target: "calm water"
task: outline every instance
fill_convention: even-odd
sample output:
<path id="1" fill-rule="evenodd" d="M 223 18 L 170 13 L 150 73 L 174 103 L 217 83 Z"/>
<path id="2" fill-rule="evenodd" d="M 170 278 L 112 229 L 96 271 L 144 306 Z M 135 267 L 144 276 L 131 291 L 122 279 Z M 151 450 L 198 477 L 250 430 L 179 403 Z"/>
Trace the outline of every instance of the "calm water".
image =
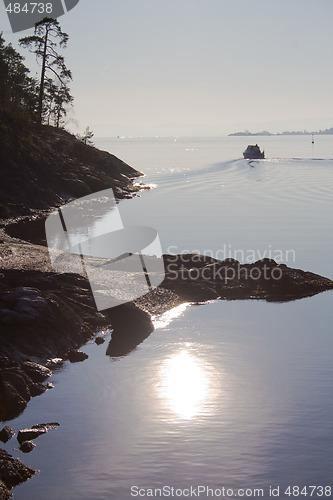
<path id="1" fill-rule="evenodd" d="M 37 448 L 22 461 L 42 471 L 36 478 L 15 489 L 14 499 L 122 500 L 131 499 L 131 485 L 146 488 L 205 486 L 212 488 L 264 488 L 264 498 L 269 498 L 269 486 L 281 487 L 280 498 L 291 498 L 283 494 L 288 485 L 333 485 L 333 380 L 332 291 L 310 298 L 283 304 L 274 304 L 257 301 L 214 302 L 199 306 L 186 305 L 155 320 L 156 328 L 149 338 L 127 357 L 116 359 L 105 356 L 106 345 L 89 344 L 84 348 L 90 358 L 82 364 L 67 365 L 53 374 L 54 389 L 32 401 L 22 416 L 10 424 L 16 429 L 44 421 L 60 421 L 60 428 L 36 440 Z M 124 223 L 150 225 L 158 229 L 164 252 L 198 251 L 222 258 L 230 255 L 245 261 L 266 256 L 333 278 L 332 202 L 333 198 L 333 137 L 317 136 L 314 143 L 306 136 L 256 138 L 269 159 L 250 163 L 239 158 L 249 141 L 245 138 L 178 139 L 124 139 L 100 140 L 97 145 L 112 152 L 146 174 L 144 181 L 156 187 L 135 199 L 119 203 Z M 5 448 L 22 459 L 12 441 Z"/>

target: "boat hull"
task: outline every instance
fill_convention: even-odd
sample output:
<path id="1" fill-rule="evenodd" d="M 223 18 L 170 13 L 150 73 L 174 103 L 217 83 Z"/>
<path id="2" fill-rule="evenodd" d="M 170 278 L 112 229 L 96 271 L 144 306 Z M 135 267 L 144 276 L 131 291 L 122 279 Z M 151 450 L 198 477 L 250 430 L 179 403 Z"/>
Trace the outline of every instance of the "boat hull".
<path id="1" fill-rule="evenodd" d="M 263 159 L 265 158 L 265 154 L 264 151 L 261 151 L 258 145 L 249 145 L 245 151 L 243 153 L 244 158 L 247 159 Z"/>

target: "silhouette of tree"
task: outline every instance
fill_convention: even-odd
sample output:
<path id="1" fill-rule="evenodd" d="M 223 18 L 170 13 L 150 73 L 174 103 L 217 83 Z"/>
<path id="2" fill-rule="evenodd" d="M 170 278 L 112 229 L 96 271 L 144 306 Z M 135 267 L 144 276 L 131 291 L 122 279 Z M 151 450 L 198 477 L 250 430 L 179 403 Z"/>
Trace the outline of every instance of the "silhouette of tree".
<path id="1" fill-rule="evenodd" d="M 36 55 L 36 59 L 41 65 L 41 70 L 38 101 L 38 119 L 41 124 L 43 120 L 45 91 L 45 85 L 48 72 L 52 72 L 60 84 L 60 86 L 69 91 L 66 83 L 73 78 L 71 72 L 65 65 L 64 57 L 57 52 L 57 47 L 65 48 L 68 41 L 68 35 L 62 31 L 58 21 L 54 19 L 45 17 L 35 25 L 34 35 L 26 37 L 20 39 L 20 45 L 28 49 Z"/>
<path id="2" fill-rule="evenodd" d="M 87 126 L 82 136 L 78 134 L 77 137 L 77 138 L 83 142 L 85 143 L 83 144 L 93 145 L 93 141 L 91 141 L 91 140 L 94 135 L 94 133 L 90 130 L 89 126 Z"/>
<path id="3" fill-rule="evenodd" d="M 62 125 L 64 117 L 67 115 L 67 106 L 72 104 L 73 100 L 70 90 L 66 85 L 62 85 L 58 83 L 51 79 L 47 78 L 45 82 L 44 94 L 45 114 L 45 119 L 49 125 L 51 120 L 53 120 L 53 124 L 58 128 Z"/>
<path id="4" fill-rule="evenodd" d="M 0 35 L 0 106 L 4 109 L 19 112 L 25 111 L 31 114 L 35 113 L 37 105 L 36 94 L 36 89 L 37 81 L 28 76 L 29 70 L 23 63 L 24 59 L 10 44 L 6 45 L 2 33 Z"/>

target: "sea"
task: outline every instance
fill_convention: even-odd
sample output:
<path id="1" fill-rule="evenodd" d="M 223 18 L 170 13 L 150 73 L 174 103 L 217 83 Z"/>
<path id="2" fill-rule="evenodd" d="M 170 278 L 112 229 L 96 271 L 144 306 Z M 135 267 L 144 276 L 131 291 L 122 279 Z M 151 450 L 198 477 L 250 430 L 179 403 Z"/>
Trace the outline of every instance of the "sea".
<path id="1" fill-rule="evenodd" d="M 40 472 L 32 479 L 14 489 L 14 500 L 129 500 L 133 498 L 274 498 L 323 498 L 332 496 L 333 480 L 333 290 L 307 298 L 279 304 L 257 300 L 230 301 L 218 300 L 200 304 L 184 304 L 154 319 L 155 331 L 125 357 L 111 358 L 105 352 L 113 331 L 101 331 L 107 342 L 99 347 L 92 341 L 82 348 L 89 356 L 85 363 L 66 363 L 52 374 L 54 388 L 33 399 L 20 417 L 8 423 L 16 430 L 39 423 L 59 421 L 60 427 L 36 439 L 36 447 L 29 455 L 20 453 L 15 437 L 3 447 Z M 136 181 L 151 186 L 134 198 L 118 203 L 124 225 L 150 226 L 157 230 L 164 254 L 196 252 L 220 259 L 232 257 L 245 263 L 268 257 L 282 263 L 333 279 L 333 136 L 300 136 L 280 136 L 258 137 L 207 137 L 101 138 L 95 141 L 96 147 L 111 152 L 145 175 Z M 266 159 L 248 161 L 241 155 L 249 143 L 257 143 L 265 151 Z"/>

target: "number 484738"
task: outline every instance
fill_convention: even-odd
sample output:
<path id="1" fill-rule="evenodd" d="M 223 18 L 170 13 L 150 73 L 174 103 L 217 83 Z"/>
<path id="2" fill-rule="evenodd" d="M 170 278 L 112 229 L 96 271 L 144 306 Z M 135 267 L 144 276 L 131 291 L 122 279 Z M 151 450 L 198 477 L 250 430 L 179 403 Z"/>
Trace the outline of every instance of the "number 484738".
<path id="1" fill-rule="evenodd" d="M 6 9 L 7 12 L 17 14 L 23 13 L 27 14 L 31 14 L 35 12 L 42 14 L 46 13 L 47 14 L 51 14 L 52 12 L 52 3 L 45 3 L 41 2 L 37 3 L 26 3 L 22 4 L 15 2 L 17 3 L 9 3 Z"/>
<path id="2" fill-rule="evenodd" d="M 311 497 L 330 497 L 332 493 L 332 489 L 331 486 L 306 486 L 302 487 L 296 486 L 288 486 L 284 493 L 287 496 L 294 497 L 298 496 Z"/>

